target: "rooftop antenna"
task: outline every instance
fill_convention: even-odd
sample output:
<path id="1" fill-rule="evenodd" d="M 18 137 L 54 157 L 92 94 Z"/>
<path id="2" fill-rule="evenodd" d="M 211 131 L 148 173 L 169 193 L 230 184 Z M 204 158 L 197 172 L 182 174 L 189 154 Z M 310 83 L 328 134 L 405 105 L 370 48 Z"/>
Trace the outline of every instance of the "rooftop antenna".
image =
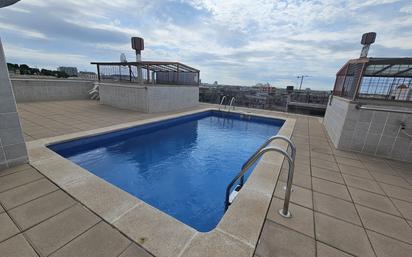
<path id="1" fill-rule="evenodd" d="M 376 38 L 376 32 L 367 32 L 369 33 L 364 33 L 362 36 L 361 43 L 363 46 L 360 56 L 360 58 L 365 58 L 367 57 L 370 46 L 370 45 L 374 43 Z"/>
<path id="2" fill-rule="evenodd" d="M 301 90 L 304 78 L 307 77 L 311 77 L 308 75 L 301 75 L 296 77 L 299 79 L 300 79 L 300 83 L 299 90 Z"/>
<path id="3" fill-rule="evenodd" d="M 19 1 L 20 0 L 0 0 L 0 8 L 5 7 L 6 7 L 15 3 Z"/>
<path id="4" fill-rule="evenodd" d="M 138 75 L 138 79 L 140 83 L 143 83 L 142 74 L 142 68 L 141 64 L 139 64 L 141 61 L 141 51 L 144 50 L 144 42 L 143 38 L 137 37 L 132 37 L 131 39 L 132 49 L 134 49 L 136 54 L 137 69 Z"/>

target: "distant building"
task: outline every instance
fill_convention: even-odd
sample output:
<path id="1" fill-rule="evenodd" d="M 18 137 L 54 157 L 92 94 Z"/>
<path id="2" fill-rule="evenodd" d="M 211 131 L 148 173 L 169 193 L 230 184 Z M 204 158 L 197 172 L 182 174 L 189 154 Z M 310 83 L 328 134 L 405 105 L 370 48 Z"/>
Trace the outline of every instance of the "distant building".
<path id="1" fill-rule="evenodd" d="M 64 72 L 70 76 L 78 76 L 78 71 L 76 67 L 69 67 L 61 66 L 57 68 L 58 71 L 63 72 Z"/>
<path id="2" fill-rule="evenodd" d="M 84 79 L 93 80 L 97 80 L 97 74 L 95 72 L 81 71 L 78 73 L 78 77 Z"/>

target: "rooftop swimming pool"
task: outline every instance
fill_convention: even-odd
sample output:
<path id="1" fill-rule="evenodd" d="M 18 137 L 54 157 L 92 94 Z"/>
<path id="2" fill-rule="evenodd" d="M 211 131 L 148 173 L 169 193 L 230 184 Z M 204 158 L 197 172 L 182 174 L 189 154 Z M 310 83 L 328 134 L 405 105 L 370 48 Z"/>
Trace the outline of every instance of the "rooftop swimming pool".
<path id="1" fill-rule="evenodd" d="M 215 228 L 224 214 L 225 191 L 228 184 L 239 171 L 242 165 L 258 148 L 269 137 L 277 134 L 284 120 L 216 111 L 207 111 L 166 120 L 155 122 L 101 135 L 93 136 L 48 146 L 54 151 L 103 179 L 201 232 L 206 232 Z M 245 177 L 250 176 L 250 170 Z"/>

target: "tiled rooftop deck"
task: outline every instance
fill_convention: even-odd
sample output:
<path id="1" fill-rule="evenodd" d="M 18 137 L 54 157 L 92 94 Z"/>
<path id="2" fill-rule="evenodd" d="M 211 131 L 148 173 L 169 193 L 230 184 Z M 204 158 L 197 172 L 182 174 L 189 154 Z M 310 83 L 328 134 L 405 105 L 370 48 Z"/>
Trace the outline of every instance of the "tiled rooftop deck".
<path id="1" fill-rule="evenodd" d="M 318 118 L 280 113 L 277 116 L 292 116 L 297 119 L 293 137 L 298 148 L 291 208 L 293 219 L 283 219 L 277 213 L 282 203 L 283 189 L 287 168 L 283 171 L 275 191 L 271 206 L 255 253 L 256 257 L 283 256 L 317 256 L 321 257 L 342 256 L 409 256 L 412 251 L 412 165 L 334 150 L 330 143 Z M 28 165 L 0 172 L 0 256 L 84 256 L 150 256 L 146 252 L 78 203 Z M 103 106 L 93 101 L 69 101 L 65 102 L 32 103 L 20 104 L 19 109 L 26 138 L 30 140 L 96 128 L 151 117 L 151 115 L 115 109 Z"/>

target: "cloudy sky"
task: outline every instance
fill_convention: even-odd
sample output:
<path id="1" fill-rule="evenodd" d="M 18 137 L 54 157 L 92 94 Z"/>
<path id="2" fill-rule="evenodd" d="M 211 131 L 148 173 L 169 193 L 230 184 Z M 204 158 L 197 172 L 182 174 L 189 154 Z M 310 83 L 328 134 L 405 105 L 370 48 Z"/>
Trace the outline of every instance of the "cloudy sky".
<path id="1" fill-rule="evenodd" d="M 23 63 L 38 67 L 76 66 L 81 70 L 95 71 L 90 61 L 118 61 L 120 53 L 125 53 L 130 61 L 135 58 L 130 46 L 130 36 L 142 36 L 146 41 L 142 59 L 179 61 L 200 69 L 202 81 L 244 85 L 252 85 L 259 82 L 268 82 L 276 86 L 297 85 L 296 76 L 301 74 L 310 75 L 303 86 L 315 89 L 332 89 L 335 72 L 348 58 L 356 58 L 360 51 L 360 38 L 363 32 L 374 31 L 378 33 L 377 40 L 370 52 L 370 56 L 407 56 L 412 57 L 412 0 L 323 0 L 309 1 L 287 0 L 283 1 L 269 0 L 61 0 L 22 0 L 15 5 L 0 9 L 0 33 L 8 62 Z"/>

